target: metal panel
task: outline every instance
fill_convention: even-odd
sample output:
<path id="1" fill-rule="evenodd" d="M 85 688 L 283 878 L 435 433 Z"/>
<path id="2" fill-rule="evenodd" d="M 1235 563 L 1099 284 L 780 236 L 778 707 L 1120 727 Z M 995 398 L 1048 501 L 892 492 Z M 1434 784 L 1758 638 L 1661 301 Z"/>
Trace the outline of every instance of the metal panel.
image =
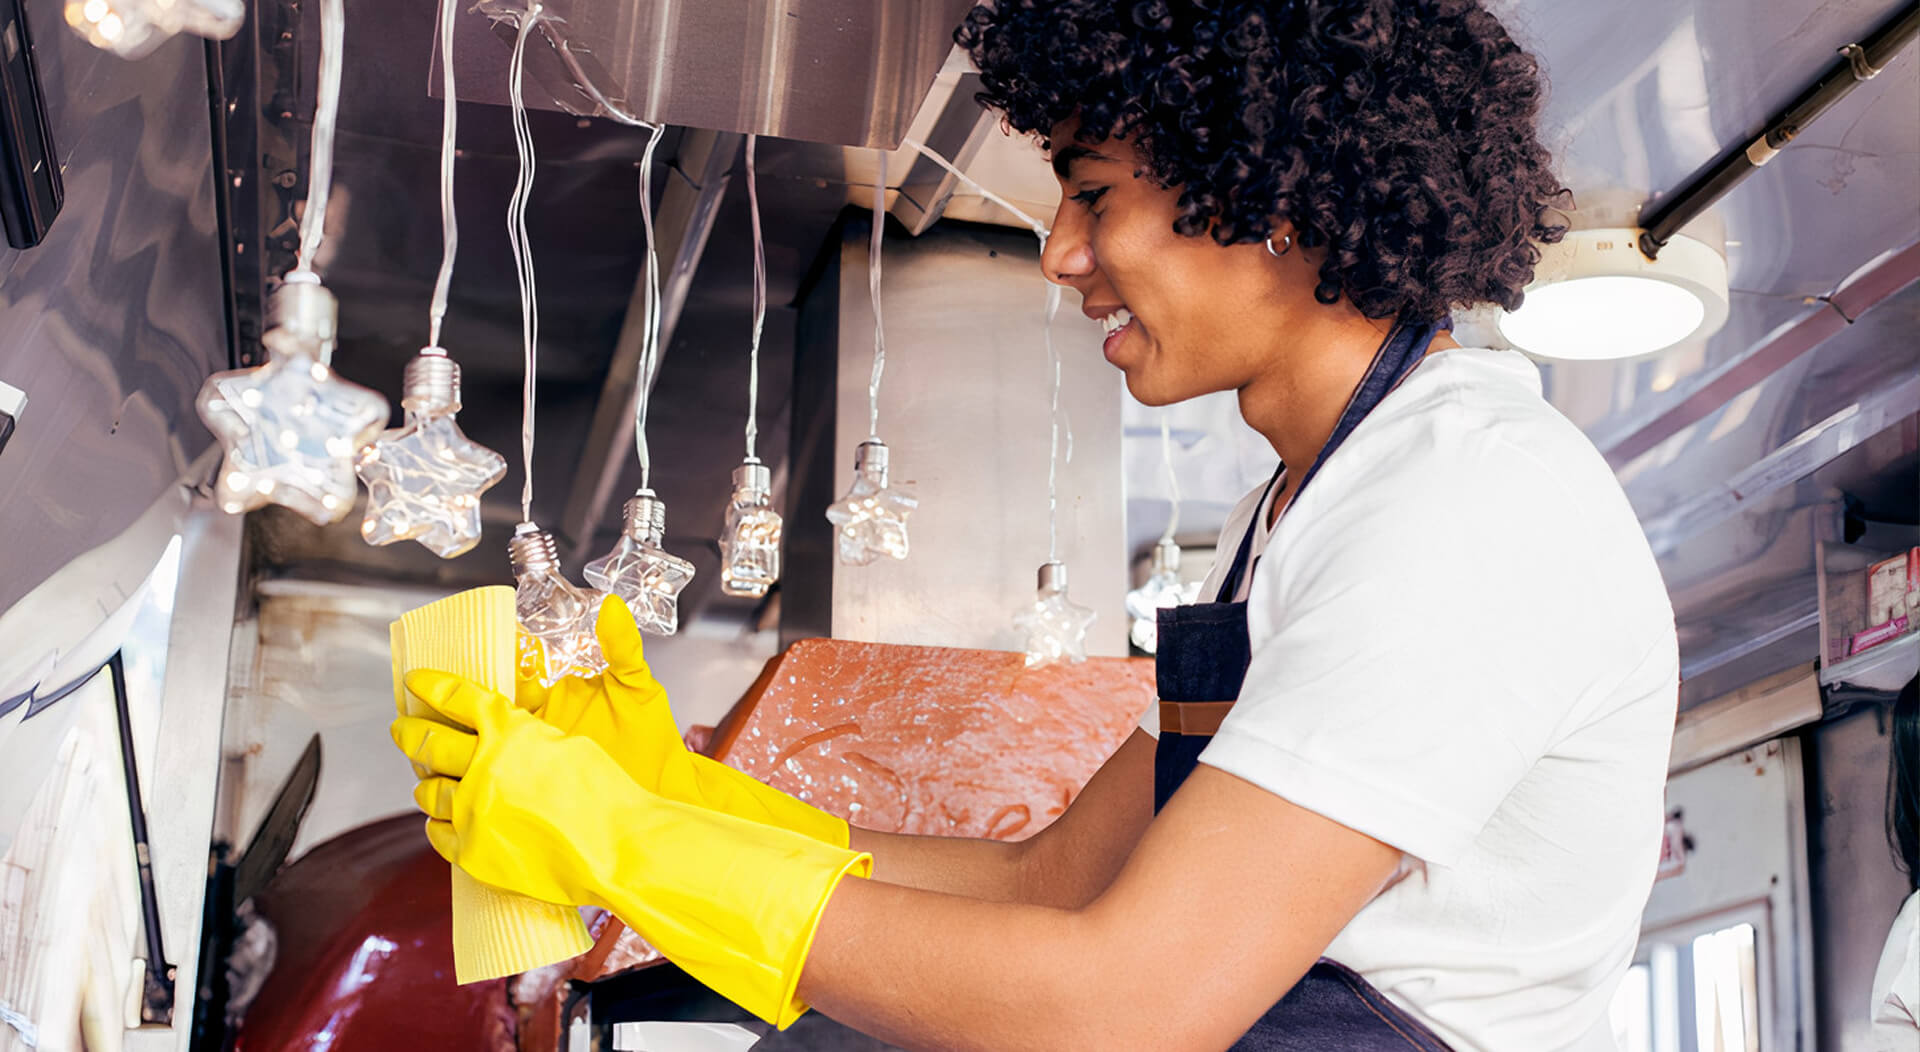
<path id="1" fill-rule="evenodd" d="M 913 485 L 922 503 L 910 521 L 911 557 L 864 567 L 833 566 L 831 634 L 838 639 L 1020 650 L 1011 619 L 1034 600 L 1036 568 L 1047 559 L 1048 392 L 1044 324 L 1044 285 L 1032 236 L 987 228 L 937 229 L 914 241 L 889 241 L 884 248 L 882 293 L 889 351 L 879 429 L 891 447 L 895 478 Z M 1063 400 L 1073 429 L 1072 460 L 1061 468 L 1059 483 L 1060 550 L 1072 573 L 1071 594 L 1099 615 L 1089 639 L 1089 654 L 1126 654 L 1126 565 L 1121 468 L 1121 376 L 1096 353 L 1100 329 L 1070 307 L 1063 307 L 1053 333 L 1063 361 Z M 845 227 L 840 259 L 833 491 L 842 494 L 852 481 L 852 447 L 868 435 L 868 384 L 872 361 L 872 313 L 866 285 L 867 225 L 854 220 Z"/>
<path id="2" fill-rule="evenodd" d="M 659 123 L 861 146 L 897 146 L 952 47 L 952 35 L 973 0 L 916 0 L 874 3 L 867 0 L 753 0 L 743 3 L 612 3 L 605 0 L 546 0 L 548 19 L 540 23 L 545 47 L 528 49 L 529 105 L 585 115 L 616 113 Z M 460 19 L 455 32 L 460 98 L 503 105 L 507 101 L 505 72 L 509 55 L 497 27 L 472 17 Z"/>
<path id="3" fill-rule="evenodd" d="M 1807 854 L 1804 784 L 1800 743 L 1792 738 L 1773 741 L 1669 779 L 1667 793 L 1668 810 L 1680 812 L 1689 843 L 1684 872 L 1654 885 L 1643 919 L 1643 941 L 1685 941 L 1701 933 L 1744 920 L 1755 923 L 1762 1048 L 1779 1052 L 1816 1049 L 1812 1036 L 1814 1022 L 1812 937 Z"/>
<path id="4" fill-rule="evenodd" d="M 138 64 L 97 52 L 62 26 L 62 6 L 53 0 L 27 4 L 65 173 L 68 206 L 42 246 L 26 251 L 0 250 L 0 379 L 25 391 L 31 399 L 0 459 L 0 533 L 7 541 L 0 567 L 0 617 L 14 611 L 0 639 L 0 690 L 94 634 L 146 578 L 176 530 L 185 504 L 176 484 L 210 442 L 190 404 L 205 374 L 225 364 L 227 336 L 211 166 L 204 52 L 197 41 L 175 40 Z"/>
<path id="5" fill-rule="evenodd" d="M 228 698 L 229 661 L 236 638 L 242 568 L 242 519 L 219 512 L 209 501 L 199 502 L 183 528 L 178 584 L 174 599 L 154 763 L 142 769 L 149 809 L 149 838 L 165 942 L 176 949 L 176 1010 L 172 1028 L 128 1031 L 126 1052 L 186 1051 L 192 1032 L 191 1021 L 216 794 L 222 725 Z"/>

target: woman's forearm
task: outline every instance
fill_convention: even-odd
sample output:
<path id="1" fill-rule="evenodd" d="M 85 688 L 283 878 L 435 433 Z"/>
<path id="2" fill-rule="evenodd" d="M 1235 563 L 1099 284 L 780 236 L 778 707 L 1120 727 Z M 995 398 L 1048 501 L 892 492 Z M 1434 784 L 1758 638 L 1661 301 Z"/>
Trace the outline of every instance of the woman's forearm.
<path id="1" fill-rule="evenodd" d="M 895 885 L 995 902 L 1025 902 L 1023 873 L 1027 844 L 975 839 L 890 834 L 856 828 L 852 832 L 851 848 L 870 853 L 874 859 L 873 879 Z"/>
<path id="2" fill-rule="evenodd" d="M 848 880 L 828 905 L 801 981 L 799 994 L 817 1009 L 874 1037 L 911 1049 L 968 1050 L 1175 1049 L 1172 1035 L 1156 1034 L 1151 991 L 1133 981 L 1148 970 L 1124 962 L 1125 953 L 1100 952 L 1104 939 L 1088 911 L 965 899 L 868 881 Z"/>
<path id="3" fill-rule="evenodd" d="M 853 829 L 852 847 L 873 854 L 875 881 L 989 901 L 1073 908 L 1092 902 L 1112 881 L 1152 816 L 1153 741 L 1137 731 L 1106 761 L 1059 820 L 1029 840 L 1014 843 L 968 839 L 901 835 Z"/>

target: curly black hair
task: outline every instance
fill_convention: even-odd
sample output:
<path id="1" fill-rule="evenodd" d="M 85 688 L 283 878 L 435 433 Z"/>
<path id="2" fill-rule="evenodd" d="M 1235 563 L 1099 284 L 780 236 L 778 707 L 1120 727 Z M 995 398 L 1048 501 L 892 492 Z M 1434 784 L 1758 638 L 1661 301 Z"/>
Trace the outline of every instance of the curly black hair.
<path id="1" fill-rule="evenodd" d="M 1477 0 L 1003 0 L 974 8 L 955 35 L 983 73 L 979 99 L 1015 130 L 1046 138 L 1056 122 L 1079 116 L 1078 138 L 1090 144 L 1123 137 L 1142 149 L 1148 178 L 1181 190 L 1175 232 L 1188 237 L 1208 233 L 1223 246 L 1269 238 L 1277 216 L 1290 221 L 1302 246 L 1328 248 L 1315 296 L 1329 305 L 1344 296 L 1368 317 L 1442 318 L 1451 308 L 1490 303 L 1515 309 L 1539 259 L 1537 244 L 1558 241 L 1566 227 L 1552 220 L 1564 194 L 1537 129 L 1544 88 L 1538 64 Z"/>

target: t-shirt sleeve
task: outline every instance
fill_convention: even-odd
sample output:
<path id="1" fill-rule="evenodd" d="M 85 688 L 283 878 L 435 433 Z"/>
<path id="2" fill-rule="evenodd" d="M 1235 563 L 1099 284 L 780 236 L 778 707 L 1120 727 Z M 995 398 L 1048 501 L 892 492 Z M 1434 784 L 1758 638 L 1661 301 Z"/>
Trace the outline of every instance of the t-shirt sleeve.
<path id="1" fill-rule="evenodd" d="M 1438 463 L 1389 464 L 1317 494 L 1310 486 L 1262 561 L 1248 600 L 1253 656 L 1239 700 L 1200 760 L 1430 863 L 1447 866 L 1468 848 L 1502 802 L 1573 718 L 1596 658 L 1582 649 L 1610 615 L 1596 595 L 1578 508 L 1552 477 L 1523 454 L 1482 451 Z M 1329 471 L 1315 485 L 1336 481 Z"/>

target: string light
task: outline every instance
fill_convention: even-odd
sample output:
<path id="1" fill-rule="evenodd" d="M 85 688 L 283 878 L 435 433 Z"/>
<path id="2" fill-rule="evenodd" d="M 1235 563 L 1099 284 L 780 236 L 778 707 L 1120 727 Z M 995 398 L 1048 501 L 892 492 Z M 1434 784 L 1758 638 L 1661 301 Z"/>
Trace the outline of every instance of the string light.
<path id="1" fill-rule="evenodd" d="M 759 360 L 766 310 L 767 285 L 764 242 L 757 188 L 756 155 L 757 136 L 749 134 L 745 144 L 745 163 L 753 242 L 753 318 L 750 342 L 748 395 L 749 401 L 745 433 L 746 453 L 742 464 L 733 474 L 733 486 L 721 541 L 722 567 L 722 590 L 728 595 L 755 598 L 764 597 L 779 578 L 783 524 L 781 517 L 771 506 L 771 474 L 758 458 L 756 449 Z"/>
<path id="2" fill-rule="evenodd" d="M 841 562 L 847 565 L 867 565 L 882 557 L 905 560 L 909 552 L 907 520 L 919 503 L 906 487 L 890 484 L 888 448 L 879 436 L 879 396 L 886 358 L 881 292 L 883 235 L 886 212 L 887 154 L 880 152 L 874 186 L 868 268 L 869 291 L 874 317 L 874 357 L 869 386 L 869 438 L 856 448 L 853 482 L 847 494 L 830 506 L 826 514 L 836 530 L 836 548 Z"/>
<path id="3" fill-rule="evenodd" d="M 443 105 L 440 180 L 444 251 L 430 305 L 428 345 L 406 366 L 402 404 L 406 416 L 402 427 L 388 431 L 362 451 L 356 470 L 370 496 L 360 532 L 368 543 L 380 546 L 413 539 L 442 558 L 451 558 L 474 548 L 482 537 L 481 494 L 504 478 L 508 466 L 503 456 L 467 438 L 454 419 L 460 408 L 460 369 L 439 342 L 459 240 L 454 195 L 457 113 L 452 43 L 457 0 L 440 0 L 440 27 Z"/>
<path id="4" fill-rule="evenodd" d="M 330 194 L 334 132 L 338 117 L 344 35 L 344 0 L 321 0 L 321 37 L 318 92 L 311 139 L 308 193 L 300 222 L 298 262 L 269 300 L 269 327 L 262 337 L 268 360 L 259 367 L 213 373 L 195 399 L 199 415 L 223 447 L 223 461 L 215 481 L 215 498 L 224 511 L 237 514 L 273 503 L 283 505 L 322 526 L 339 520 L 351 510 L 355 489 L 354 463 L 361 449 L 377 437 L 390 412 L 384 396 L 339 378 L 330 367 L 337 334 L 337 302 L 312 269 L 324 236 L 326 205 Z"/>
<path id="5" fill-rule="evenodd" d="M 652 207 L 650 179 L 654 154 L 665 128 L 651 125 L 652 131 L 641 161 L 639 188 L 646 252 L 647 281 L 644 288 L 642 350 L 634 399 L 636 455 L 641 468 L 641 486 L 624 505 L 621 535 L 611 551 L 586 566 L 583 572 L 588 583 L 624 600 L 643 632 L 670 636 L 678 630 L 678 597 L 696 573 L 691 562 L 665 551 L 666 504 L 651 488 L 651 460 L 646 428 L 652 388 L 659 366 L 661 312 L 658 253 Z"/>
<path id="6" fill-rule="evenodd" d="M 1180 517 L 1180 489 L 1172 451 L 1170 410 L 1163 408 L 1160 412 L 1161 449 L 1169 494 L 1169 521 L 1153 551 L 1149 577 L 1141 586 L 1128 593 L 1125 604 L 1131 619 L 1130 638 L 1135 646 L 1149 654 L 1157 653 L 1157 610 L 1194 602 L 1198 597 L 1200 582 L 1182 583 L 1179 574 L 1182 552 L 1175 539 Z"/>
<path id="7" fill-rule="evenodd" d="M 522 520 L 509 543 L 510 564 L 516 583 L 516 612 L 521 632 L 518 638 L 520 670 L 550 686 L 567 675 L 590 677 L 604 671 L 607 665 L 594 631 L 601 597 L 572 584 L 564 575 L 553 536 L 537 526 L 532 517 L 539 308 L 525 212 L 534 180 L 535 158 L 523 93 L 525 49 L 530 34 L 543 15 L 543 6 L 536 2 L 520 15 L 509 71 L 512 119 L 519 169 L 507 216 L 521 301 L 524 361 L 522 446 L 523 462 Z"/>
<path id="8" fill-rule="evenodd" d="M 1053 326 L 1061 301 L 1061 287 L 1048 281 L 1043 332 L 1046 346 L 1050 397 L 1050 435 L 1048 487 L 1048 519 L 1049 539 L 1048 560 L 1038 570 L 1038 585 L 1035 603 L 1015 617 L 1015 626 L 1025 637 L 1026 665 L 1034 667 L 1060 661 L 1079 662 L 1085 661 L 1085 638 L 1096 615 L 1092 610 L 1074 603 L 1069 596 L 1066 568 L 1059 555 L 1058 502 L 1058 470 L 1063 458 L 1062 438 L 1065 442 L 1064 459 L 1070 463 L 1072 454 L 1072 431 L 1062 403 L 1062 365 L 1053 337 Z"/>

